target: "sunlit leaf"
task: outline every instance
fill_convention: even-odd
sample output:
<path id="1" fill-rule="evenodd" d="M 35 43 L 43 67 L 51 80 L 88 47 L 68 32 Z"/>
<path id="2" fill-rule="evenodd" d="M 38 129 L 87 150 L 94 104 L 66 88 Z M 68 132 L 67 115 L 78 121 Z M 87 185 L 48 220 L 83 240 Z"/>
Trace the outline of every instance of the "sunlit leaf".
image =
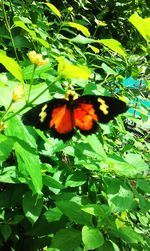
<path id="1" fill-rule="evenodd" d="M 134 13 L 131 17 L 130 15 L 129 22 L 131 22 L 143 37 L 147 42 L 150 42 L 150 17 L 148 18 L 144 18 L 140 17 L 137 13 Z"/>
<path id="2" fill-rule="evenodd" d="M 96 54 L 100 52 L 100 50 L 96 47 L 91 45 L 87 46 L 95 53 L 96 53 Z"/>
<path id="3" fill-rule="evenodd" d="M 115 52 L 124 57 L 128 56 L 127 55 L 125 51 L 120 42 L 114 39 L 100 39 L 95 41 L 101 44 L 102 44 L 110 49 Z"/>
<path id="4" fill-rule="evenodd" d="M 49 3 L 45 3 L 51 10 L 54 14 L 60 18 L 61 17 L 61 13 L 60 12 L 53 4 Z"/>
<path id="5" fill-rule="evenodd" d="M 89 37 L 90 35 L 90 33 L 88 29 L 84 26 L 80 24 L 73 22 L 66 22 L 62 25 L 72 27 L 80 31 L 85 35 L 83 36 Z"/>
<path id="6" fill-rule="evenodd" d="M 22 70 L 18 63 L 12 58 L 7 56 L 4 51 L 1 50 L 0 53 L 0 62 L 14 77 L 21 82 L 23 82 L 23 77 Z"/>
<path id="7" fill-rule="evenodd" d="M 86 80 L 90 77 L 91 73 L 90 69 L 86 66 L 82 65 L 74 65 L 63 57 L 59 57 L 57 58 L 58 64 L 58 75 L 62 77 L 62 78 L 69 79 L 81 79 Z"/>

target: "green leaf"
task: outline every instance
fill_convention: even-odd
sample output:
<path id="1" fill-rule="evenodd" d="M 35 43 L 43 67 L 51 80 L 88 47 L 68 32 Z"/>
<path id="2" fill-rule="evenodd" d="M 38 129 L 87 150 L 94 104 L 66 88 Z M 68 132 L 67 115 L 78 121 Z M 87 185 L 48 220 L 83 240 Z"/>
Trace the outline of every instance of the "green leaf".
<path id="1" fill-rule="evenodd" d="M 51 10 L 54 14 L 60 18 L 61 17 L 61 13 L 60 12 L 53 4 L 49 3 L 45 3 Z"/>
<path id="2" fill-rule="evenodd" d="M 70 40 L 71 42 L 75 43 L 84 44 L 88 44 L 93 43 L 96 41 L 94 39 L 88 38 L 83 36 L 79 34 L 78 35 Z"/>
<path id="3" fill-rule="evenodd" d="M 102 233 L 98 230 L 100 229 L 90 227 L 88 226 L 84 226 L 82 229 L 82 239 L 84 246 L 84 250 L 94 250 L 94 249 L 99 247 L 103 245 L 104 243 L 104 239 Z"/>
<path id="4" fill-rule="evenodd" d="M 36 34 L 35 31 L 31 30 L 25 25 L 23 21 L 19 20 L 15 20 L 14 23 L 15 26 L 13 27 L 19 27 L 23 29 L 24 30 L 29 33 L 32 38 L 36 38 Z"/>
<path id="5" fill-rule="evenodd" d="M 19 177 L 18 175 L 16 166 L 8 166 L 4 168 L 3 169 L 1 172 L 0 178 L 0 182 L 5 183 L 25 183 L 25 179 L 23 177 Z"/>
<path id="6" fill-rule="evenodd" d="M 12 58 L 7 56 L 4 51 L 0 50 L 0 62 L 14 77 L 21 82 L 23 82 L 23 77 L 22 70 L 17 62 Z"/>
<path id="7" fill-rule="evenodd" d="M 64 188 L 62 184 L 61 184 L 56 180 L 52 177 L 47 175 L 43 175 L 42 179 L 43 177 L 43 184 L 49 187 L 51 187 L 57 189 L 63 189 Z"/>
<path id="8" fill-rule="evenodd" d="M 47 210 L 44 214 L 44 215 L 46 218 L 48 222 L 50 222 L 59 221 L 62 215 L 62 212 L 56 207 L 57 208 L 52 208 Z"/>
<path id="9" fill-rule="evenodd" d="M 133 154 L 129 153 L 129 155 L 128 153 L 124 159 L 119 156 L 118 156 L 114 154 L 110 157 L 112 158 L 108 158 L 108 163 L 110 168 L 111 168 L 117 172 L 122 175 L 133 177 L 137 174 L 143 171 L 149 170 L 148 169 L 148 164 L 142 159 L 140 155 L 136 154 Z"/>
<path id="10" fill-rule="evenodd" d="M 8 120 L 7 125 L 7 127 L 5 131 L 5 134 L 10 137 L 14 140 L 14 142 L 18 140 L 18 139 L 22 141 L 23 139 L 26 143 L 27 141 L 30 145 L 31 146 L 35 148 L 37 147 L 35 139 L 33 132 L 31 133 L 29 133 L 29 132 L 25 126 L 23 124 L 18 118 L 19 117 L 13 117 L 13 118 Z"/>
<path id="11" fill-rule="evenodd" d="M 150 42 L 150 18 L 144 18 L 144 19 L 140 17 L 137 13 L 134 13 L 131 17 L 130 15 L 129 22 L 133 24 L 134 26 L 139 32 L 147 42 Z"/>
<path id="12" fill-rule="evenodd" d="M 70 186 L 68 187 L 77 187 L 82 185 L 87 181 L 87 177 L 83 172 L 77 171 L 67 177 L 67 179 L 65 185 L 66 187 Z"/>
<path id="13" fill-rule="evenodd" d="M 143 179 L 139 179 L 137 182 L 137 187 L 141 189 L 143 191 L 147 193 L 150 193 L 150 186 L 149 182 Z"/>
<path id="14" fill-rule="evenodd" d="M 65 22 L 64 21 L 63 26 L 67 26 L 72 27 L 82 32 L 84 36 L 89 37 L 90 35 L 90 33 L 86 27 L 80 24 L 73 22 Z"/>
<path id="15" fill-rule="evenodd" d="M 138 173 L 143 171 L 147 171 L 149 168 L 148 164 L 145 162 L 139 154 L 130 153 L 126 155 L 125 160 L 131 165 L 135 168 L 136 173 Z"/>
<path id="16" fill-rule="evenodd" d="M 80 231 L 77 230 L 72 228 L 68 228 L 66 229 L 62 229 L 56 233 L 56 234 L 52 240 L 52 242 L 51 247 L 56 248 L 57 248 L 61 251 L 72 251 L 79 246 L 80 246 L 81 242 L 81 235 Z"/>
<path id="17" fill-rule="evenodd" d="M 20 143 L 16 142 L 14 146 L 18 163 L 18 167 L 21 173 L 23 174 L 27 181 L 30 186 L 30 181 L 32 185 L 31 189 L 32 187 L 33 192 L 41 194 L 42 186 L 42 176 L 41 172 L 39 156 L 36 154 L 34 149 L 30 147 L 27 143 L 21 142 Z M 31 180 L 31 182 L 29 179 L 30 176 Z"/>
<path id="18" fill-rule="evenodd" d="M 125 226 L 125 227 L 120 230 L 121 235 L 119 236 L 128 243 L 139 243 L 141 242 L 142 244 L 143 240 L 143 236 L 139 233 L 138 233 L 133 229 L 130 227 Z"/>
<path id="19" fill-rule="evenodd" d="M 6 136 L 2 134 L 0 134 L 0 162 L 3 161 L 5 161 L 8 157 L 12 150 L 13 145 L 15 141 L 9 137 Z"/>
<path id="20" fill-rule="evenodd" d="M 114 39 L 100 39 L 95 41 L 101 44 L 102 44 L 107 47 L 113 51 L 117 53 L 125 58 L 127 55 L 125 51 L 120 42 Z"/>
<path id="21" fill-rule="evenodd" d="M 131 190 L 127 189 L 123 188 L 125 187 L 120 186 L 120 188 L 118 192 L 114 194 L 112 193 L 111 195 L 111 193 L 107 195 L 108 197 L 109 202 L 110 206 L 113 210 L 114 211 L 121 212 L 125 210 L 131 210 L 134 205 L 133 196 L 133 192 Z M 110 190 L 112 185 L 113 184 L 110 184 Z"/>
<path id="22" fill-rule="evenodd" d="M 93 135 L 89 135 L 87 138 L 87 140 L 89 144 L 94 151 L 96 153 L 101 157 L 104 159 L 107 159 L 108 158 L 104 150 L 102 145 L 95 134 L 91 134 Z"/>
<path id="23" fill-rule="evenodd" d="M 3 224 L 5 225 L 1 225 L 0 230 L 3 237 L 5 241 L 9 238 L 12 232 L 11 227 L 9 225 Z"/>
<path id="24" fill-rule="evenodd" d="M 60 200 L 56 201 L 56 204 L 59 209 L 67 216 L 73 221 L 76 223 L 83 224 L 91 225 L 92 223 L 92 219 L 90 215 L 85 212 L 82 211 L 82 206 L 72 201 L 68 201 L 64 199 L 65 200 Z"/>
<path id="25" fill-rule="evenodd" d="M 42 198 L 38 198 L 37 195 L 32 195 L 32 194 L 31 190 L 30 192 L 25 193 L 23 199 L 23 210 L 25 215 L 32 224 L 34 224 L 36 222 L 40 215 L 43 205 L 43 200 Z"/>
<path id="26" fill-rule="evenodd" d="M 108 75 L 112 75 L 116 76 L 118 73 L 114 71 L 114 70 L 104 63 L 102 63 L 102 67 L 107 74 Z"/>

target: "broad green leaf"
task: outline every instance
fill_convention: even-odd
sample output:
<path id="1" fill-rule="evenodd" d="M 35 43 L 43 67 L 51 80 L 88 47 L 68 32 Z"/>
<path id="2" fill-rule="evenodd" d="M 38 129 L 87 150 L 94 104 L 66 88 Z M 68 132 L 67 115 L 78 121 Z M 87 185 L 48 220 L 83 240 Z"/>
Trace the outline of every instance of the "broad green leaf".
<path id="1" fill-rule="evenodd" d="M 9 137 L 6 136 L 2 134 L 0 134 L 0 162 L 5 161 L 8 157 L 10 153 L 12 150 L 13 145 L 15 141 Z"/>
<path id="2" fill-rule="evenodd" d="M 13 58 L 9 57 L 1 50 L 0 51 L 0 62 L 14 77 L 21 82 L 23 82 L 23 77 L 22 70 L 19 65 Z"/>
<path id="3" fill-rule="evenodd" d="M 130 153 L 126 155 L 125 159 L 130 165 L 134 167 L 136 172 L 138 173 L 143 171 L 147 171 L 149 169 L 149 165 L 145 162 L 139 154 Z"/>
<path id="4" fill-rule="evenodd" d="M 120 188 L 118 192 L 114 194 L 111 194 L 111 193 L 107 195 L 108 197 L 109 204 L 110 206 L 113 210 L 114 211 L 121 212 L 125 210 L 130 210 L 134 206 L 133 195 L 132 191 L 128 189 L 128 190 L 121 186 L 120 187 Z M 111 189 L 111 185 L 110 183 L 110 187 Z"/>
<path id="5" fill-rule="evenodd" d="M 131 17 L 130 15 L 129 22 L 133 24 L 134 26 L 143 37 L 147 42 L 150 42 L 150 17 L 148 18 L 143 18 L 138 15 L 138 13 L 134 13 Z"/>
<path id="6" fill-rule="evenodd" d="M 30 145 L 31 146 L 35 148 L 37 147 L 34 135 L 34 130 L 31 129 L 32 133 L 29 133 L 29 132 L 25 126 L 23 124 L 18 118 L 19 117 L 13 117 L 13 118 L 8 120 L 7 125 L 7 129 L 6 127 L 5 133 L 8 137 L 12 137 L 14 141 L 19 140 L 17 139 L 24 140 L 26 143 L 27 141 Z"/>
<path id="7" fill-rule="evenodd" d="M 29 176 L 31 179 L 32 188 L 33 192 L 41 194 L 42 186 L 42 175 L 41 173 L 39 156 L 36 154 L 35 149 L 31 148 L 28 144 L 22 141 L 23 142 L 16 142 L 14 146 L 18 163 L 18 167 L 21 173 L 23 174 L 27 181 L 30 186 L 30 183 Z"/>
<path id="8" fill-rule="evenodd" d="M 84 246 L 84 250 L 93 250 L 103 245 L 104 243 L 104 238 L 102 234 L 99 230 L 99 229 L 87 226 L 84 226 L 82 229 L 82 239 Z"/>
<path id="9" fill-rule="evenodd" d="M 49 3 L 45 3 L 51 10 L 54 14 L 60 18 L 61 17 L 61 13 L 60 12 L 53 4 Z"/>
<path id="10" fill-rule="evenodd" d="M 110 214 L 111 216 L 111 212 L 110 207 L 109 207 L 106 205 L 90 204 L 85 205 L 87 206 L 82 207 L 82 210 L 92 215 L 97 216 L 101 219 L 106 218 L 106 219 L 109 218 Z"/>
<path id="11" fill-rule="evenodd" d="M 129 176 L 129 177 L 133 177 L 137 174 L 143 171 L 149 170 L 148 169 L 148 164 L 137 154 L 133 154 L 129 153 L 129 155 L 128 153 L 124 159 L 121 157 L 113 154 L 108 160 L 107 162 L 110 168 L 115 171 L 122 175 Z"/>
<path id="12" fill-rule="evenodd" d="M 44 214 L 44 215 L 46 218 L 48 222 L 50 222 L 59 221 L 62 215 L 62 213 L 57 207 L 55 208 L 51 208 L 47 210 Z"/>
<path id="13" fill-rule="evenodd" d="M 40 215 L 43 205 L 43 200 L 42 198 L 38 198 L 38 196 L 37 195 L 33 195 L 31 191 L 30 192 L 26 192 L 24 195 L 23 200 L 23 210 L 25 215 L 32 224 L 34 224 L 36 222 Z"/>
<path id="14" fill-rule="evenodd" d="M 82 65 L 74 65 L 62 56 L 57 58 L 58 64 L 58 75 L 63 78 L 68 79 L 79 79 L 88 80 L 89 76 L 90 78 L 91 73 L 90 69 L 86 66 Z"/>
<path id="15" fill-rule="evenodd" d="M 141 189 L 143 191 L 147 193 L 150 193 L 150 186 L 149 182 L 143 179 L 139 179 L 137 182 L 137 187 Z"/>
<path id="16" fill-rule="evenodd" d="M 101 39 L 94 41 L 99 43 L 102 44 L 107 47 L 113 51 L 117 53 L 125 58 L 127 55 L 125 51 L 120 42 L 114 39 Z"/>
<path id="17" fill-rule="evenodd" d="M 128 243 L 139 243 L 141 242 L 142 244 L 143 240 L 143 236 L 139 233 L 138 233 L 133 229 L 130 227 L 126 226 L 120 230 L 121 236 L 119 236 Z"/>
<path id="18" fill-rule="evenodd" d="M 49 188 L 53 187 L 51 188 L 59 189 L 63 189 L 64 188 L 63 185 L 56 180 L 52 177 L 47 175 L 43 175 L 42 179 L 43 177 L 43 184 L 49 187 Z"/>
<path id="19" fill-rule="evenodd" d="M 6 224 L 8 225 L 4 224 L 1 224 L 0 231 L 5 241 L 9 238 L 12 232 L 10 225 Z"/>
<path id="20" fill-rule="evenodd" d="M 85 173 L 78 171 L 75 172 L 67 177 L 67 179 L 65 185 L 67 187 L 77 187 L 83 185 L 87 180 L 87 175 L 86 177 Z"/>
<path id="21" fill-rule="evenodd" d="M 91 147 L 94 151 L 96 153 L 101 157 L 104 159 L 107 159 L 108 158 L 104 150 L 102 145 L 95 134 L 91 134 L 93 135 L 89 135 L 87 138 L 87 140 Z"/>
<path id="22" fill-rule="evenodd" d="M 82 206 L 72 201 L 67 200 L 63 199 L 65 200 L 60 200 L 56 201 L 56 204 L 59 209 L 68 217 L 70 217 L 68 218 L 76 223 L 81 224 L 85 224 L 90 225 L 92 224 L 92 220 L 91 215 L 90 215 L 87 213 L 82 211 Z"/>
<path id="23" fill-rule="evenodd" d="M 56 233 L 56 234 L 52 240 L 52 242 L 51 247 L 56 248 L 57 248 L 61 251 L 72 251 L 79 246 L 80 246 L 81 242 L 81 235 L 80 231 L 77 230 L 72 228 L 68 228 L 66 229 L 62 229 Z"/>
<path id="24" fill-rule="evenodd" d="M 75 43 L 84 44 L 88 44 L 93 43 L 96 41 L 94 39 L 88 38 L 83 36 L 79 34 L 78 35 L 70 40 L 71 42 Z"/>
<path id="25" fill-rule="evenodd" d="M 67 26 L 72 27 L 82 32 L 84 36 L 89 37 L 90 35 L 90 33 L 86 27 L 80 24 L 73 22 L 65 22 L 64 21 L 63 26 Z"/>

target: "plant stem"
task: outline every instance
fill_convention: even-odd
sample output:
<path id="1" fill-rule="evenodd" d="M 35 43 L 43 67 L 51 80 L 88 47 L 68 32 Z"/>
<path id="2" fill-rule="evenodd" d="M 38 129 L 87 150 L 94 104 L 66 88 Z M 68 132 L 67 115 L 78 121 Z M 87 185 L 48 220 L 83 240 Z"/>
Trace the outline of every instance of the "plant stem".
<path id="1" fill-rule="evenodd" d="M 17 61 L 19 64 L 19 59 L 17 53 L 15 45 L 11 31 L 11 30 L 8 20 L 5 9 L 4 4 L 4 0 L 2 1 L 2 5 L 4 16 L 6 27 L 9 33 L 10 37 L 14 50 Z"/>
<path id="2" fill-rule="evenodd" d="M 34 65 L 34 66 L 31 79 L 30 82 L 29 91 L 27 101 L 27 105 L 29 103 L 30 95 L 33 82 L 33 80 L 35 72 L 37 65 Z"/>

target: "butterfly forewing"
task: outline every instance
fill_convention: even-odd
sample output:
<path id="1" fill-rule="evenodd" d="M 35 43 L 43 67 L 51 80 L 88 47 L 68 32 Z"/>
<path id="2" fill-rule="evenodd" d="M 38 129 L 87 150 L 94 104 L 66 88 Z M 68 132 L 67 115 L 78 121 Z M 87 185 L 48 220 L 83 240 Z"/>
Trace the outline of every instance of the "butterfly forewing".
<path id="1" fill-rule="evenodd" d="M 54 99 L 52 100 L 39 105 L 34 108 L 33 108 L 23 115 L 23 120 L 24 124 L 29 125 L 31 125 L 42 130 L 50 130 L 52 135 L 53 136 L 58 138 L 67 139 L 71 137 L 73 133 L 73 128 L 74 126 L 69 101 L 68 101 L 64 99 Z"/>
<path id="2" fill-rule="evenodd" d="M 87 104 L 91 104 L 94 111 L 94 113 L 97 117 L 98 118 L 97 120 L 93 118 L 94 121 L 102 123 L 107 123 L 119 114 L 124 113 L 128 108 L 125 102 L 115 98 L 106 96 L 100 96 L 86 95 L 79 98 L 75 101 L 74 107 L 79 106 L 77 105 L 83 103 Z"/>
<path id="3" fill-rule="evenodd" d="M 62 99 L 54 99 L 48 102 L 39 105 L 29 111 L 23 115 L 23 122 L 28 125 L 32 125 L 39 129 L 46 130 L 50 130 L 52 136 L 63 139 L 67 139 L 71 138 L 74 132 L 74 127 L 80 129 L 81 133 L 86 135 L 96 131 L 98 126 L 97 122 L 103 123 L 107 123 L 111 120 L 116 116 L 124 112 L 128 109 L 127 105 L 122 101 L 118 99 L 110 97 L 104 96 L 84 95 L 86 96 L 82 96 L 75 100 L 71 96 L 70 100 Z"/>

